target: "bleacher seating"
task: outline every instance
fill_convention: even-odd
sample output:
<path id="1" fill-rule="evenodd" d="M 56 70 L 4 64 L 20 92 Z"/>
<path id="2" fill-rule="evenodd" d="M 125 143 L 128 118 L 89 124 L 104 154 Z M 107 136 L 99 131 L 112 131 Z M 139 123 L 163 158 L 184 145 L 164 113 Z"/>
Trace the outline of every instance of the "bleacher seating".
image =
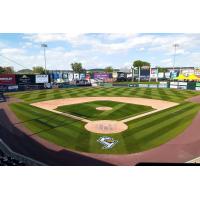
<path id="1" fill-rule="evenodd" d="M 21 161 L 7 155 L 2 151 L 0 149 L 0 166 L 26 166 L 24 165 L 26 164 Z"/>

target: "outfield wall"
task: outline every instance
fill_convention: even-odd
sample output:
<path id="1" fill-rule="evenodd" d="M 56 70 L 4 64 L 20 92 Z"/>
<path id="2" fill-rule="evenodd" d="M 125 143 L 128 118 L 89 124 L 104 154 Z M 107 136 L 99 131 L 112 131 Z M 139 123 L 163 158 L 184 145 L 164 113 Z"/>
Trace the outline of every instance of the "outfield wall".
<path id="1" fill-rule="evenodd" d="M 114 83 L 110 85 L 109 85 L 105 83 L 101 83 L 100 86 L 109 87 L 107 86 L 118 87 L 129 87 L 146 88 L 169 88 L 174 89 L 191 90 L 196 90 L 200 91 L 200 82 L 181 82 L 183 81 L 176 82 L 170 81 L 172 82 L 161 82 L 158 84 L 149 84 L 148 82 L 146 83 L 135 83 L 131 84 L 121 83 Z"/>

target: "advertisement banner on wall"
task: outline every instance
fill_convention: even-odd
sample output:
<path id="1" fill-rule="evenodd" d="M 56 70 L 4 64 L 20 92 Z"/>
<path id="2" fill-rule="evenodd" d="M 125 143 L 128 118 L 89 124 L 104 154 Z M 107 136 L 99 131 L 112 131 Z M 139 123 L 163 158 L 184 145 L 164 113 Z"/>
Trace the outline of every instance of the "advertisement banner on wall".
<path id="1" fill-rule="evenodd" d="M 78 73 L 74 73 L 74 79 L 79 79 L 79 74 Z"/>
<path id="2" fill-rule="evenodd" d="M 107 73 L 94 73 L 94 79 L 108 79 L 109 78 L 109 74 Z"/>
<path id="3" fill-rule="evenodd" d="M 80 74 L 80 79 L 85 79 L 85 74 L 81 73 L 83 74 Z"/>
<path id="4" fill-rule="evenodd" d="M 88 72 L 86 75 L 86 79 L 85 77 L 86 80 L 90 80 L 91 78 L 90 74 Z"/>
<path id="5" fill-rule="evenodd" d="M 68 80 L 71 81 L 73 80 L 73 73 L 68 73 Z"/>
<path id="6" fill-rule="evenodd" d="M 166 82 L 160 82 L 158 85 L 159 88 L 167 88 L 168 87 L 168 83 Z"/>
<path id="7" fill-rule="evenodd" d="M 141 66 L 140 75 L 142 77 L 146 77 L 146 78 L 150 76 L 150 67 L 148 66 L 143 66 L 142 68 Z"/>
<path id="8" fill-rule="evenodd" d="M 149 88 L 157 88 L 159 86 L 156 84 L 149 84 Z"/>
<path id="9" fill-rule="evenodd" d="M 173 79 L 177 77 L 178 76 L 178 72 L 171 72 L 171 78 Z"/>
<path id="10" fill-rule="evenodd" d="M 194 74 L 198 76 L 200 76 L 200 68 L 195 68 L 194 70 Z"/>
<path id="11" fill-rule="evenodd" d="M 178 82 L 178 85 L 181 86 L 187 86 L 187 82 Z"/>
<path id="12" fill-rule="evenodd" d="M 35 75 L 29 75 L 23 74 L 25 75 L 19 74 L 17 75 L 16 76 L 16 83 L 20 85 L 25 85 L 28 84 L 26 85 L 31 84 L 35 84 Z"/>
<path id="13" fill-rule="evenodd" d="M 165 72 L 165 78 L 168 78 L 166 79 L 170 78 L 170 72 Z"/>
<path id="14" fill-rule="evenodd" d="M 150 86 L 147 84 L 139 84 L 139 87 L 142 88 L 148 88 Z"/>
<path id="15" fill-rule="evenodd" d="M 48 83 L 49 81 L 49 76 L 47 75 L 36 75 L 35 78 L 35 82 L 38 83 Z"/>
<path id="16" fill-rule="evenodd" d="M 155 80 L 158 76 L 158 69 L 156 68 L 151 68 L 150 72 L 150 76 L 151 78 L 155 78 Z"/>
<path id="17" fill-rule="evenodd" d="M 200 91 L 200 87 L 197 87 L 194 89 Z"/>
<path id="18" fill-rule="evenodd" d="M 11 91 L 17 91 L 18 89 L 18 85 L 11 85 L 13 86 L 8 86 L 8 90 Z"/>
<path id="19" fill-rule="evenodd" d="M 164 74 L 165 73 L 162 72 L 158 73 L 158 78 L 164 78 Z"/>
<path id="20" fill-rule="evenodd" d="M 16 83 L 15 75 L 13 74 L 0 74 L 0 85 L 15 85 Z"/>

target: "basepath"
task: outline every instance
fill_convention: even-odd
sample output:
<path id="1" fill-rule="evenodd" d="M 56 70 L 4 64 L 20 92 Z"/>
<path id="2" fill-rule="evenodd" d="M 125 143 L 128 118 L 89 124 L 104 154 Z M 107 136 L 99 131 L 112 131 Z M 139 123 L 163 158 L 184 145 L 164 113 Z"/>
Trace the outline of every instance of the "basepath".
<path id="1" fill-rule="evenodd" d="M 0 137 L 15 151 L 31 157 L 47 164 L 52 165 L 109 165 L 109 163 L 115 165 L 134 165 L 140 162 L 172 162 L 176 163 L 181 162 L 181 163 L 186 162 L 195 158 L 200 155 L 200 111 L 196 116 L 190 126 L 181 134 L 175 138 L 164 144 L 156 148 L 146 151 L 138 153 L 125 155 L 111 155 L 73 152 L 58 146 L 40 138 L 36 135 L 31 135 L 30 131 L 23 126 L 18 120 L 9 108 L 8 106 L 9 100 L 8 102 L 0 104 Z M 194 102 L 200 103 L 200 95 L 189 99 L 189 101 Z"/>

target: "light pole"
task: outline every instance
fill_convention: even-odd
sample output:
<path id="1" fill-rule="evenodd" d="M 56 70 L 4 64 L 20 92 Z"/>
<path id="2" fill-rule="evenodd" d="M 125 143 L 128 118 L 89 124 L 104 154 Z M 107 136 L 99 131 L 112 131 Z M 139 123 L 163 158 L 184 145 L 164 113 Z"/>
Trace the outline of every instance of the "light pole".
<path id="1" fill-rule="evenodd" d="M 43 43 L 44 44 L 40 44 L 42 45 L 40 46 L 44 48 L 44 55 L 45 69 L 45 75 L 46 73 L 46 53 L 45 48 L 47 48 L 48 47 L 47 44 Z"/>
<path id="2" fill-rule="evenodd" d="M 174 51 L 174 55 L 173 68 L 173 72 L 175 67 L 176 51 L 177 47 L 179 47 L 179 44 L 175 43 L 174 45 L 173 43 Z"/>

